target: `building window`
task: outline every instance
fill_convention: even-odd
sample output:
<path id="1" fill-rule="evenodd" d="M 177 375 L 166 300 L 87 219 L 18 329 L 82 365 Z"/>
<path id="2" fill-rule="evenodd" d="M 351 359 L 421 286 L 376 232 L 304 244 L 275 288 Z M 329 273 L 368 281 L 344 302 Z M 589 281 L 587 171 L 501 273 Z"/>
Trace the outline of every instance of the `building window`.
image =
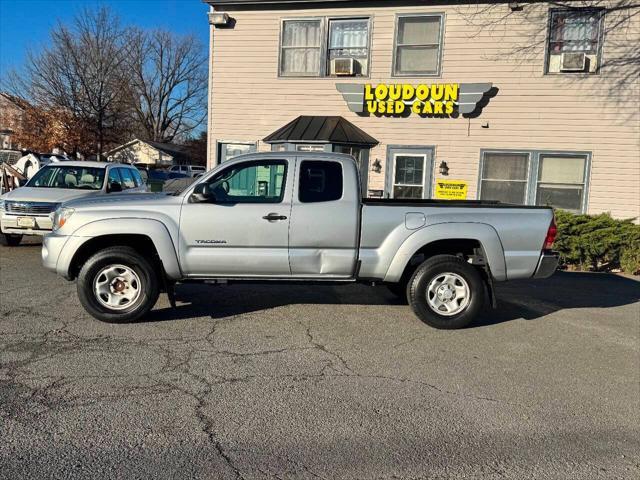
<path id="1" fill-rule="evenodd" d="M 588 177 L 589 153 L 531 151 L 527 152 L 508 152 L 492 151 L 482 153 L 480 171 L 479 198 L 483 200 L 493 200 L 513 204 L 550 206 L 575 212 L 584 212 L 586 208 L 586 181 Z"/>
<path id="2" fill-rule="evenodd" d="M 411 16 L 397 16 L 395 49 L 394 56 L 393 74 L 398 76 L 440 75 L 440 62 L 442 42 L 442 31 L 443 15 L 413 15 Z"/>
<path id="3" fill-rule="evenodd" d="M 282 31 L 280 62 L 280 75 L 285 76 L 320 76 L 321 40 L 321 19 L 315 19 L 313 20 L 287 20 L 283 22 Z"/>
<path id="4" fill-rule="evenodd" d="M 256 143 L 226 142 L 222 142 L 218 144 L 218 163 L 222 163 L 235 157 L 243 154 L 252 153 L 256 151 Z"/>
<path id="5" fill-rule="evenodd" d="M 547 73 L 595 73 L 598 69 L 601 33 L 601 26 L 603 19 L 602 11 L 590 9 L 579 9 L 577 10 L 552 10 L 550 14 L 550 29 L 548 39 Z"/>
<path id="6" fill-rule="evenodd" d="M 330 75 L 351 75 L 340 63 L 345 59 L 352 59 L 353 75 L 359 76 L 368 74 L 369 42 L 369 19 L 334 19 L 329 21 L 328 60 L 328 71 Z M 347 66 L 351 63 L 347 61 Z"/>
<path id="7" fill-rule="evenodd" d="M 314 77 L 333 76 L 367 76 L 369 69 L 369 56 L 370 18 L 324 18 L 287 19 L 282 22 L 279 72 L 280 76 L 310 76 Z"/>
<path id="8" fill-rule="evenodd" d="M 585 186 L 585 179 L 587 156 L 572 156 L 540 155 L 536 193 L 536 205 L 551 205 L 558 208 L 578 212 L 582 212 Z"/>
<path id="9" fill-rule="evenodd" d="M 497 200 L 505 203 L 520 204 L 525 204 L 526 202 L 528 171 L 529 167 L 529 153 L 511 153 L 485 152 L 483 157 L 481 173 L 481 194 L 480 198 L 484 200 Z"/>
<path id="10" fill-rule="evenodd" d="M 298 144 L 295 146 L 295 150 L 301 152 L 324 152 L 325 148 L 324 144 Z"/>

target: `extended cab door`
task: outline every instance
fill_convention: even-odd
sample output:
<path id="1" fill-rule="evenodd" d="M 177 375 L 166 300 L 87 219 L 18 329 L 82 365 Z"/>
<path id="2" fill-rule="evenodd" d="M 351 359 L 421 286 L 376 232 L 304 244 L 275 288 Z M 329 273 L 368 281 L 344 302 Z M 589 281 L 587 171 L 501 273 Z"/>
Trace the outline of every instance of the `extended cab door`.
<path id="1" fill-rule="evenodd" d="M 195 203 L 188 197 L 183 204 L 180 223 L 179 253 L 182 269 L 189 276 L 256 276 L 282 276 L 287 277 L 291 275 L 288 258 L 288 235 L 291 210 L 291 189 L 286 188 L 288 171 L 295 165 L 295 161 L 272 159 L 233 162 L 207 180 L 214 197 L 207 202 Z"/>
<path id="2" fill-rule="evenodd" d="M 295 277 L 349 278 L 354 276 L 356 267 L 360 216 L 360 192 L 355 163 L 349 159 L 318 159 L 302 156 L 297 158 L 297 168 L 293 194 L 289 248 L 291 270 Z"/>

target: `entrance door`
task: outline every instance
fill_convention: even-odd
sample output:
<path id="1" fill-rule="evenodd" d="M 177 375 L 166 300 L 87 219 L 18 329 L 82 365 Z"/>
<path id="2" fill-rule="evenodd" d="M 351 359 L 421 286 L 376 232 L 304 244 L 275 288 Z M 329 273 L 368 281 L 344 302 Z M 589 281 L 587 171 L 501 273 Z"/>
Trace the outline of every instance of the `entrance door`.
<path id="1" fill-rule="evenodd" d="M 209 181 L 211 191 L 215 194 L 215 199 L 205 203 L 189 203 L 187 198 L 182 208 L 180 230 L 180 261 L 191 276 L 245 276 L 248 271 L 252 276 L 291 276 L 288 257 L 288 236 L 291 211 L 291 192 L 286 189 L 287 171 L 293 171 L 294 161 L 276 160 L 236 162 L 218 173 Z"/>
<path id="2" fill-rule="evenodd" d="M 433 149 L 430 147 L 389 147 L 387 159 L 389 163 L 387 170 L 387 193 L 390 198 L 420 199 L 431 198 L 431 193 L 433 158 Z"/>

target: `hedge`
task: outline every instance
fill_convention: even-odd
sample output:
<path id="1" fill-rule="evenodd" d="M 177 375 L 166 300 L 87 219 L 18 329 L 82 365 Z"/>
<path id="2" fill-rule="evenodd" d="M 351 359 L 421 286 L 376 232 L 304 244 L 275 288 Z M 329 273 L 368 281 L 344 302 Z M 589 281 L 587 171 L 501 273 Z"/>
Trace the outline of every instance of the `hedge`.
<path id="1" fill-rule="evenodd" d="M 575 214 L 557 209 L 555 213 L 558 230 L 554 249 L 560 252 L 561 265 L 582 270 L 604 271 L 619 270 L 632 274 L 640 274 L 640 225 L 633 223 L 633 219 L 619 220 L 614 219 L 607 213 L 597 215 Z"/>

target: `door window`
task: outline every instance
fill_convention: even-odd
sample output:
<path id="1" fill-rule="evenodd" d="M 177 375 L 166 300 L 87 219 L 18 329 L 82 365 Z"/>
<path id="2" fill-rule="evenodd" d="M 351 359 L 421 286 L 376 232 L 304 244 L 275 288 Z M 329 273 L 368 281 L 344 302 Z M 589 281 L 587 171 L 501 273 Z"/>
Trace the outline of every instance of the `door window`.
<path id="1" fill-rule="evenodd" d="M 224 170 L 215 176 L 209 184 L 216 199 L 216 203 L 280 203 L 284 195 L 284 191 L 286 172 L 286 161 L 266 161 L 245 163 L 239 164 Z"/>
<path id="2" fill-rule="evenodd" d="M 404 154 L 397 154 L 394 158 L 393 186 L 392 193 L 393 198 L 424 198 L 424 191 L 426 168 L 426 155 Z"/>
<path id="3" fill-rule="evenodd" d="M 305 203 L 333 201 L 342 198 L 343 192 L 343 174 L 341 164 L 336 162 L 322 161 L 302 161 L 300 169 L 299 196 L 299 200 Z"/>
<path id="4" fill-rule="evenodd" d="M 135 188 L 136 186 L 134 179 L 130 170 L 125 168 L 120 168 L 119 171 L 120 175 L 122 179 L 123 188 L 128 189 Z"/>
<path id="5" fill-rule="evenodd" d="M 112 189 L 112 185 L 118 185 L 121 189 L 123 188 L 122 183 L 122 181 L 118 172 L 121 169 L 115 168 L 111 168 L 110 170 L 109 168 L 108 181 L 108 185 L 110 189 Z"/>

